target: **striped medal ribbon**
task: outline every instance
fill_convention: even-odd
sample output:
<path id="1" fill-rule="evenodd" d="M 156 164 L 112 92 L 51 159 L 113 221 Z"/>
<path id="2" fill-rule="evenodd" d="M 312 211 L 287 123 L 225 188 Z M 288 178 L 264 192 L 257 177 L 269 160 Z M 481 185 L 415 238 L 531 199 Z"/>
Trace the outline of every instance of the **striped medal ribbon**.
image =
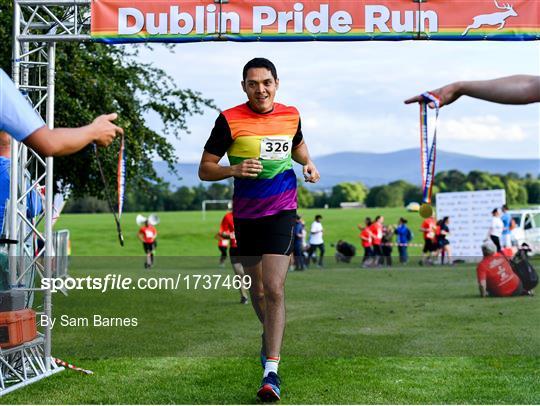
<path id="1" fill-rule="evenodd" d="M 420 105 L 420 122 L 421 156 L 422 184 L 422 204 L 419 212 L 422 217 L 427 218 L 433 214 L 433 209 L 431 205 L 432 189 L 434 178 L 436 155 L 436 149 L 437 131 L 439 119 L 439 110 L 440 102 L 437 96 L 430 92 L 426 92 L 422 94 L 423 101 L 419 103 Z M 429 102 L 434 102 L 436 116 L 434 125 L 432 142 L 429 146 L 428 131 L 428 111 L 427 106 Z"/>
<path id="2" fill-rule="evenodd" d="M 126 161 L 124 150 L 124 135 L 121 136 L 120 148 L 117 169 L 117 182 L 118 204 L 117 211 L 114 209 L 110 193 L 109 185 L 105 176 L 98 151 L 97 145 L 93 144 L 97 164 L 104 187 L 104 193 L 110 209 L 113 215 L 116 225 L 119 242 L 121 246 L 124 246 L 124 239 L 120 222 L 120 218 L 123 208 L 125 185 L 125 159 Z"/>

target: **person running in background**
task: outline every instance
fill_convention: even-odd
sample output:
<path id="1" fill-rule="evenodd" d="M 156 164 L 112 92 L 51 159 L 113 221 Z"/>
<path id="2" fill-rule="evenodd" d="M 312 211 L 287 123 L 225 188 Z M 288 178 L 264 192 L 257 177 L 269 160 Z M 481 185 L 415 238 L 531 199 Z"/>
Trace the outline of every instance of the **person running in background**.
<path id="1" fill-rule="evenodd" d="M 324 241 L 323 237 L 323 233 L 322 216 L 317 214 L 314 221 L 311 226 L 310 231 L 308 258 L 308 262 L 315 262 L 314 258 L 312 259 L 313 255 L 318 248 L 319 251 L 318 267 L 323 268 L 323 259 L 325 251 Z"/>
<path id="2" fill-rule="evenodd" d="M 154 256 L 155 250 L 157 243 L 156 239 L 157 237 L 157 231 L 155 227 L 149 223 L 148 218 L 144 223 L 144 224 L 139 230 L 138 237 L 143 244 L 143 248 L 146 254 L 146 260 L 144 266 L 146 268 L 151 268 L 154 263 Z"/>
<path id="3" fill-rule="evenodd" d="M 401 264 L 406 264 L 408 261 L 408 245 L 413 238 L 412 232 L 410 230 L 407 225 L 407 221 L 404 217 L 400 217 L 398 226 L 395 232 L 397 236 L 397 242 L 398 246 L 399 258 Z"/>
<path id="4" fill-rule="evenodd" d="M 227 256 L 227 252 L 229 248 L 231 243 L 230 234 L 229 230 L 234 230 L 234 222 L 233 218 L 232 211 L 228 211 L 221 220 L 219 232 L 216 236 L 218 240 L 218 247 L 220 254 L 219 266 L 224 267 Z"/>
<path id="5" fill-rule="evenodd" d="M 294 229 L 294 260 L 295 270 L 300 271 L 305 271 L 304 241 L 305 235 L 305 228 L 301 216 L 297 214 L 296 219 L 296 223 Z"/>
<path id="6" fill-rule="evenodd" d="M 362 262 L 362 267 L 369 267 L 374 265 L 374 259 L 373 242 L 372 244 L 373 238 L 373 233 L 372 235 L 371 230 L 372 220 L 368 216 L 365 220 L 365 226 L 358 225 L 358 227 L 361 231 L 360 236 L 361 242 L 364 249 L 364 256 Z"/>
<path id="7" fill-rule="evenodd" d="M 511 239 L 511 232 L 510 228 L 511 222 L 511 216 L 508 212 L 508 208 L 506 204 L 502 206 L 502 211 L 501 220 L 503 223 L 503 227 L 501 245 L 503 248 L 507 248 L 512 246 Z"/>
<path id="8" fill-rule="evenodd" d="M 450 243 L 447 237 L 450 233 L 449 226 L 449 217 L 447 216 L 438 222 L 436 235 L 438 247 L 440 251 L 441 265 L 444 265 L 445 261 L 445 257 L 448 264 L 451 264 L 451 260 L 450 258 L 451 254 Z"/>
<path id="9" fill-rule="evenodd" d="M 540 76 L 528 75 L 514 75 L 495 79 L 479 81 L 461 81 L 452 83 L 430 92 L 438 97 L 440 107 L 451 104 L 459 98 L 464 95 L 475 98 L 503 104 L 527 104 L 536 102 L 540 102 Z M 418 95 L 405 100 L 405 104 L 409 104 L 423 101 L 422 95 Z M 434 104 L 430 102 L 429 107 L 434 108 Z"/>
<path id="10" fill-rule="evenodd" d="M 499 211 L 496 207 L 492 212 L 492 220 L 491 225 L 489 229 L 489 237 L 495 245 L 497 249 L 497 252 L 501 252 L 501 244 L 500 242 L 502 235 L 504 227 L 503 221 L 501 220 Z"/>
<path id="11" fill-rule="evenodd" d="M 382 261 L 382 265 L 389 267 L 393 266 L 392 265 L 392 253 L 393 249 L 392 244 L 393 244 L 392 240 L 395 231 L 393 226 L 389 225 L 383 225 L 383 235 L 381 241 Z"/>
<path id="12" fill-rule="evenodd" d="M 435 231 L 436 225 L 434 216 L 432 215 L 424 220 L 421 225 L 420 231 L 423 233 L 424 243 L 420 265 L 433 265 L 433 258 L 437 251 Z"/>
<path id="13" fill-rule="evenodd" d="M 381 246 L 383 234 L 384 217 L 380 215 L 375 218 L 375 221 L 371 224 L 370 229 L 372 236 L 372 244 L 374 256 L 375 260 L 374 261 L 377 266 L 382 265 L 382 251 Z"/>
<path id="14" fill-rule="evenodd" d="M 235 233 L 233 214 L 231 210 L 225 214 L 220 225 L 220 237 L 227 241 L 226 248 L 228 245 L 231 264 L 234 272 L 238 277 L 241 282 L 239 290 L 240 294 L 240 304 L 248 304 L 248 291 L 244 285 L 244 277 L 245 275 L 238 249 Z M 225 259 L 227 251 L 225 247 Z"/>

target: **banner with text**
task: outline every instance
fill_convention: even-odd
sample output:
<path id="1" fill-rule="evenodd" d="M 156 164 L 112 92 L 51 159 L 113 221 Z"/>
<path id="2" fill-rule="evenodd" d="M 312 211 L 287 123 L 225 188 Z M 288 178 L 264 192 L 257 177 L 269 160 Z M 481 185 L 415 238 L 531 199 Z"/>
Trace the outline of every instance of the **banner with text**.
<path id="1" fill-rule="evenodd" d="M 450 218 L 450 233 L 448 238 L 451 244 L 452 256 L 454 259 L 459 258 L 469 261 L 473 261 L 482 256 L 481 247 L 484 240 L 488 237 L 492 219 L 492 210 L 496 208 L 501 208 L 506 202 L 506 197 L 504 189 L 464 192 L 458 192 L 438 193 L 436 196 L 436 207 L 437 219 L 441 219 L 447 216 Z"/>
<path id="2" fill-rule="evenodd" d="M 95 40 L 112 43 L 143 42 L 186 42 L 228 40 L 237 41 L 307 41 L 312 40 L 337 41 L 384 40 L 536 40 L 540 39 L 540 0 L 522 0 L 509 3 L 493 0 L 431 0 L 427 2 L 414 2 L 410 0 L 391 1 L 335 0 L 331 1 L 243 0 L 201 1 L 187 0 L 91 0 L 91 34 Z"/>

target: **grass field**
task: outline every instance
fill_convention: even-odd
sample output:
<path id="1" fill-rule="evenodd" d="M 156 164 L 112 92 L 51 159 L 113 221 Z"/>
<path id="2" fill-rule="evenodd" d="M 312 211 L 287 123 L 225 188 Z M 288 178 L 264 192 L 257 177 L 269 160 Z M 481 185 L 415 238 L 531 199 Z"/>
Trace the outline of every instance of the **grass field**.
<path id="1" fill-rule="evenodd" d="M 411 265 L 389 269 L 360 269 L 358 258 L 349 266 L 334 265 L 330 248 L 326 268 L 289 273 L 287 281 L 287 325 L 280 369 L 284 404 L 327 403 L 400 403 L 477 404 L 540 403 L 540 307 L 537 297 L 482 299 L 478 298 L 473 265 L 430 268 Z M 103 293 L 86 289 L 71 291 L 68 296 L 54 295 L 54 314 L 82 318 L 97 314 L 114 317 L 138 318 L 138 327 L 53 327 L 53 355 L 94 371 L 90 377 L 66 371 L 4 397 L 0 401 L 7 404 L 24 403 L 253 403 L 261 374 L 258 358 L 261 331 L 251 307 L 238 304 L 238 293 L 224 288 L 189 290 L 184 286 L 175 290 L 116 290 Z M 136 239 L 135 214 L 125 214 L 122 220 L 127 246 L 119 248 L 111 215 L 64 215 L 57 228 L 70 228 L 73 253 L 70 274 L 74 276 L 117 274 L 130 278 L 190 276 L 200 274 L 231 275 L 232 270 L 218 268 L 215 234 L 222 212 L 210 212 L 204 222 L 199 212 L 161 213 L 157 266 L 152 271 L 144 271 L 141 245 Z M 379 210 L 323 210 L 326 243 L 340 238 L 358 244 L 356 224 L 367 215 L 376 215 Z M 419 243 L 419 216 L 396 209 L 383 209 L 382 214 L 392 223 L 405 214 Z M 311 210 L 304 212 L 308 223 L 316 213 Z"/>

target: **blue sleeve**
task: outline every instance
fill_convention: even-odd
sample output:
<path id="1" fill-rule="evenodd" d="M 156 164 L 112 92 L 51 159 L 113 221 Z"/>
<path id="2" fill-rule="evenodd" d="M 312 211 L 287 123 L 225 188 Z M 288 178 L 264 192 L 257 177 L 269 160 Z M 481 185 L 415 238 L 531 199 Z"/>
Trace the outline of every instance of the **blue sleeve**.
<path id="1" fill-rule="evenodd" d="M 39 215 L 43 210 L 42 204 L 42 200 L 40 196 L 36 190 L 32 190 L 29 195 L 28 193 L 27 200 L 27 218 L 33 218 Z"/>
<path id="2" fill-rule="evenodd" d="M 410 229 L 407 228 L 407 242 L 411 241 L 413 238 L 413 234 L 410 230 Z"/>
<path id="3" fill-rule="evenodd" d="M 8 133 L 19 142 L 25 139 L 36 130 L 44 126 L 44 123 L 25 98 L 24 98 L 4 71 L 0 68 L 0 131 L 4 131 Z"/>

